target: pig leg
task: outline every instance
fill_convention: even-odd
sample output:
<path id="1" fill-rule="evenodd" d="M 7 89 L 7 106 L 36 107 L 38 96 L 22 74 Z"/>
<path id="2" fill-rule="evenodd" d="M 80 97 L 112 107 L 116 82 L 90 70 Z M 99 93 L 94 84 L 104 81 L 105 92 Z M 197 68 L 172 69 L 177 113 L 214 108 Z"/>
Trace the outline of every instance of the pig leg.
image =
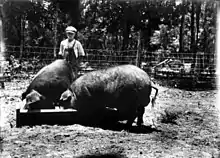
<path id="1" fill-rule="evenodd" d="M 143 117 L 145 110 L 145 108 L 143 107 L 138 107 L 137 112 L 137 116 L 138 114 L 137 119 L 137 125 L 140 126 L 144 123 L 143 121 Z"/>
<path id="2" fill-rule="evenodd" d="M 103 108 L 99 107 L 96 106 L 98 105 L 90 104 L 92 105 L 88 104 L 85 106 L 84 104 L 84 108 L 82 105 L 79 109 L 78 107 L 78 119 L 80 120 L 78 120 L 80 124 L 86 125 L 90 125 L 95 126 L 100 124 L 104 116 L 104 110 L 105 110 L 103 106 Z"/>
<path id="3" fill-rule="evenodd" d="M 132 125 L 134 121 L 137 116 L 136 109 L 134 108 L 130 108 L 129 113 L 128 119 L 127 120 L 126 127 L 128 128 L 132 127 Z"/>
<path id="4" fill-rule="evenodd" d="M 138 106 L 137 111 L 137 125 L 140 126 L 144 123 L 143 118 L 143 117 L 145 110 L 145 106 L 146 106 L 148 105 L 150 101 L 150 98 L 148 98 L 147 102 L 146 100 L 146 104 L 144 107 L 144 105 L 142 105 Z"/>
<path id="5" fill-rule="evenodd" d="M 93 123 L 96 125 L 102 125 L 105 117 L 105 111 L 106 111 L 104 106 L 102 107 L 98 107 L 94 109 L 94 113 L 92 115 Z"/>
<path id="6" fill-rule="evenodd" d="M 128 128 L 132 127 L 132 125 L 136 117 L 136 113 L 133 113 L 128 119 L 126 125 L 127 129 Z"/>

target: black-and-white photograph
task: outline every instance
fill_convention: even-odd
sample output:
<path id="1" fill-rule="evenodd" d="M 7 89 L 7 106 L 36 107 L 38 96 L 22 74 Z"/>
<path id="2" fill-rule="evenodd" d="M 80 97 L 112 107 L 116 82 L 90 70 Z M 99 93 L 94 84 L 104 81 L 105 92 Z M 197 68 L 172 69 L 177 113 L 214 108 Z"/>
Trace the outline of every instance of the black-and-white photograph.
<path id="1" fill-rule="evenodd" d="M 220 105 L 218 108 L 217 102 L 220 97 L 218 90 L 220 86 L 220 44 L 220 2 L 216 0 L 0 0 L 0 157 L 5 158 L 128 158 L 220 158 Z"/>

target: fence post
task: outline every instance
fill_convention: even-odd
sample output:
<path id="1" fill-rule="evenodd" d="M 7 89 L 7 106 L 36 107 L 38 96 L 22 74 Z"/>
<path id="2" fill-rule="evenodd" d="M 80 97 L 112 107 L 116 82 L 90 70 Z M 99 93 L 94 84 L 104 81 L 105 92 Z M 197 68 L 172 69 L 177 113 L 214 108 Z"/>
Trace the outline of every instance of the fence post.
<path id="1" fill-rule="evenodd" d="M 136 60 L 136 64 L 135 62 L 136 66 L 140 67 L 140 59 L 141 45 L 141 29 L 138 33 L 137 47 Z"/>

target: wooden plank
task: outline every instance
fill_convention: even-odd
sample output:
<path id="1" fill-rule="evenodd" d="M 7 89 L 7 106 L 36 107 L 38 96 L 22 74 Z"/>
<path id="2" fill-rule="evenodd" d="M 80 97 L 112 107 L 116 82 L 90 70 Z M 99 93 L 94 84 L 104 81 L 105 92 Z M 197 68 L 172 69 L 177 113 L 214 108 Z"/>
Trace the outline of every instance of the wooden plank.
<path id="1" fill-rule="evenodd" d="M 28 111 L 29 110 L 19 109 L 20 108 L 16 109 L 16 127 L 26 126 L 43 125 L 41 124 L 53 125 L 57 124 L 58 125 L 68 125 L 75 124 L 76 122 L 77 111 L 72 109 L 67 109 L 63 110 L 57 109 L 47 109 Z"/>

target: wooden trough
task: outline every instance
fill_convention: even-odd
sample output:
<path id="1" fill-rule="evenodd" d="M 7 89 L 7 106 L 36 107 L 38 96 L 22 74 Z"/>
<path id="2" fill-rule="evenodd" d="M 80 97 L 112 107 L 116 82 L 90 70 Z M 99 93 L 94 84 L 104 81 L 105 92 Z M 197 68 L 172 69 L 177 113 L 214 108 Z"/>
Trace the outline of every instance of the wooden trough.
<path id="1" fill-rule="evenodd" d="M 25 109 L 17 107 L 16 110 L 16 127 L 28 126 L 43 125 L 68 125 L 79 124 L 94 125 L 94 123 L 98 123 L 96 121 L 100 123 L 109 124 L 114 123 L 118 121 L 118 112 L 116 109 L 107 107 L 105 111 L 101 111 L 105 114 L 101 115 L 97 115 L 99 116 L 90 115 L 93 117 L 85 117 L 84 115 L 80 115 L 77 111 L 78 110 L 70 109 L 49 109 L 33 110 L 29 111 Z M 104 116 L 102 117 L 101 118 L 101 123 L 100 120 L 100 116 Z"/>
<path id="2" fill-rule="evenodd" d="M 41 125 L 45 124 L 48 125 L 69 125 L 74 124 L 76 123 L 76 119 L 77 111 L 73 109 L 47 109 L 35 110 L 29 111 L 21 108 L 17 108 L 16 111 L 16 127 L 28 126 Z"/>

